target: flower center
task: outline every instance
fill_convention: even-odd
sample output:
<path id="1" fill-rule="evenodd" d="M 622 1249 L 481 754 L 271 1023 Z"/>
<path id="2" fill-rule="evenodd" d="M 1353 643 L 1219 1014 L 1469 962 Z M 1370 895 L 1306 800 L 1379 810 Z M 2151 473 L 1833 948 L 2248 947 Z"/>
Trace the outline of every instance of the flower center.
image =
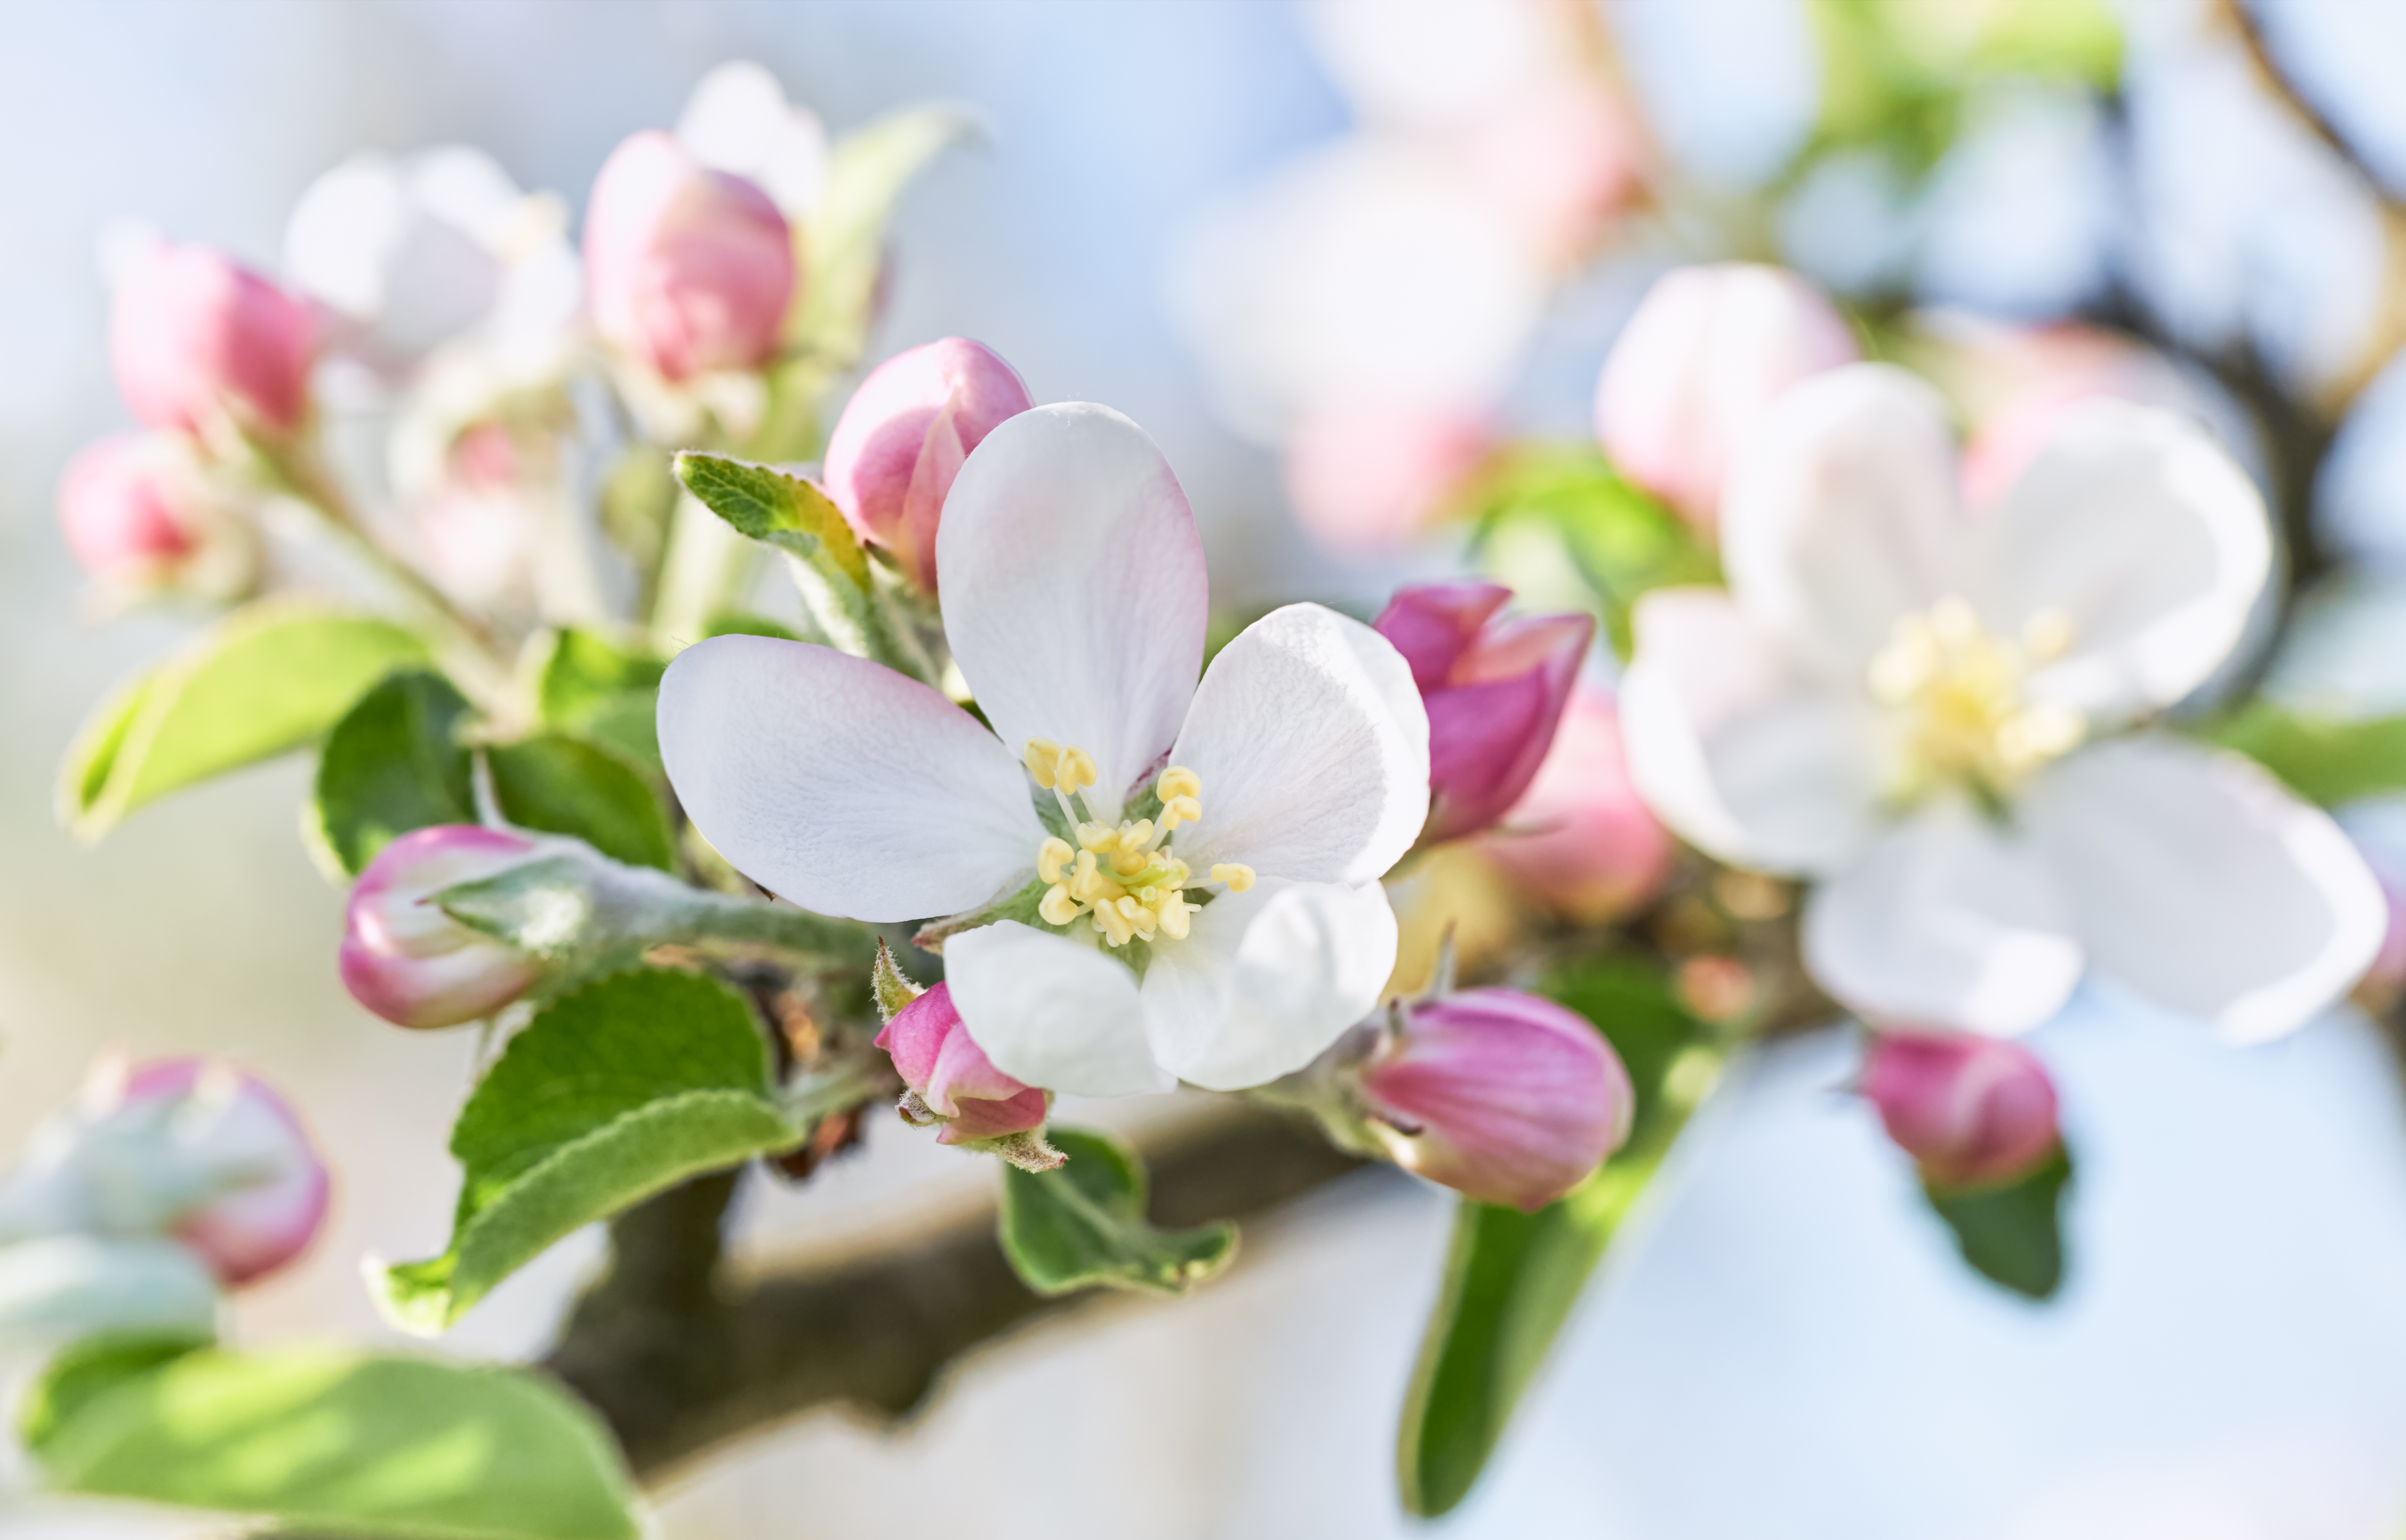
<path id="1" fill-rule="evenodd" d="M 1120 819 L 1115 826 L 1095 819 L 1093 801 L 1080 795 L 1096 782 L 1095 761 L 1084 751 L 1039 739 L 1029 742 L 1023 761 L 1040 787 L 1053 790 L 1078 841 L 1076 846 L 1057 836 L 1044 839 L 1036 855 L 1039 877 L 1049 887 L 1038 910 L 1047 924 L 1066 927 L 1083 915 L 1110 947 L 1120 948 L 1136 940 L 1184 939 L 1196 906 L 1187 892 L 1222 883 L 1229 892 L 1243 893 L 1256 882 L 1253 869 L 1238 863 L 1215 864 L 1206 880 L 1197 880 L 1171 848 L 1175 829 L 1201 819 L 1201 780 L 1190 770 L 1172 766 L 1159 774 L 1154 788 L 1161 805 L 1157 818 Z M 1081 819 L 1073 798 L 1085 803 L 1088 818 Z"/>
<path id="2" fill-rule="evenodd" d="M 1889 642 L 1870 661 L 1870 694 L 1898 717 L 1902 742 L 1891 791 L 1902 801 L 1914 800 L 1941 784 L 1962 784 L 1992 799 L 2003 798 L 2037 769 L 2078 745 L 2088 729 L 2082 713 L 2059 704 L 2028 699 L 2026 685 L 2032 669 L 2063 656 L 2073 640 L 2072 623 L 2059 612 L 2045 612 L 2031 618 L 2017 640 L 1989 633 L 1967 600 L 1950 596 L 1898 620 Z"/>

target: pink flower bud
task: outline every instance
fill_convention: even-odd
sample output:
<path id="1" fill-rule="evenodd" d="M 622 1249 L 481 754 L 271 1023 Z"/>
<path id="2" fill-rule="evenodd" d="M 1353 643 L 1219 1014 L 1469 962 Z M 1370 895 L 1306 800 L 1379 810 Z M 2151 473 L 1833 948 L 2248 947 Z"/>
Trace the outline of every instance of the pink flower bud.
<path id="1" fill-rule="evenodd" d="M 1615 700 L 1603 690 L 1576 691 L 1535 780 L 1497 829 L 1480 841 L 1480 848 L 1530 897 L 1581 924 L 1599 924 L 1629 911 L 1652 895 L 1669 873 L 1677 847 L 1631 782 Z"/>
<path id="2" fill-rule="evenodd" d="M 1715 529 L 1724 477 L 1734 458 L 1785 389 L 1812 374 L 1856 360 L 1859 348 L 1846 323 L 1816 290 L 1790 273 L 1764 265 L 1726 263 L 1674 269 L 1651 287 L 1609 352 L 1594 402 L 1598 439 L 1621 473 L 1667 502 L 1700 529 Z"/>
<path id="3" fill-rule="evenodd" d="M 824 462 L 826 490 L 858 533 L 894 554 L 924 590 L 936 591 L 935 542 L 943 503 L 964 460 L 998 423 L 1034 405 L 1026 385 L 1007 362 L 984 346 L 965 338 L 948 337 L 899 353 L 873 370 L 855 390 L 828 439 Z"/>
<path id="4" fill-rule="evenodd" d="M 184 1211 L 174 1232 L 229 1288 L 245 1284 L 282 1268 L 300 1255 L 317 1235 L 327 1211 L 331 1184 L 326 1167 L 300 1119 L 278 1095 L 256 1078 L 222 1064 L 190 1057 L 146 1062 L 133 1068 L 123 1086 L 124 1106 L 186 1099 L 181 1116 L 194 1124 L 191 1136 L 209 1163 L 239 1173 L 228 1190 Z"/>
<path id="5" fill-rule="evenodd" d="M 1466 581 L 1408 586 L 1398 591 L 1374 626 L 1407 659 L 1428 713 L 1433 813 L 1427 838 L 1434 842 L 1475 833 L 1495 823 L 1527 789 L 1547 755 L 1593 635 L 1592 617 L 1570 615 L 1495 620 L 1512 591 L 1496 584 Z"/>
<path id="6" fill-rule="evenodd" d="M 1408 1008 L 1400 1030 L 1389 1030 L 1360 1068 L 1359 1090 L 1373 1117 L 1373 1128 L 1398 1165 L 1476 1199 L 1536 1211 L 1586 1180 L 1627 1138 L 1635 1105 L 1631 1082 L 1615 1051 L 1589 1022 L 1557 1004 L 1515 991 L 1483 987 Z"/>
<path id="7" fill-rule="evenodd" d="M 1357 404 L 1314 410 L 1298 421 L 1284 455 L 1285 491 L 1298 520 L 1317 543 L 1338 555 L 1377 555 L 1408 544 L 1444 511 L 1451 495 L 1482 461 L 1493 443 L 1483 416 L 1460 408 Z"/>
<path id="8" fill-rule="evenodd" d="M 1865 1063 L 1861 1085 L 1893 1141 L 1915 1158 L 1928 1180 L 1944 1188 L 2008 1182 L 2027 1172 L 2056 1147 L 2059 1137 L 2056 1093 L 2041 1063 L 2027 1049 L 2009 1041 L 1974 1034 L 1909 1029 L 1878 1030 Z"/>
<path id="9" fill-rule="evenodd" d="M 316 328 L 312 310 L 268 279 L 210 247 L 155 241 L 130 255 L 117 277 L 109 331 L 109 354 L 120 392 L 136 418 L 149 428 L 202 434 L 227 419 L 250 432 L 283 433 L 296 427 L 307 413 Z"/>
<path id="10" fill-rule="evenodd" d="M 790 229 L 771 199 L 751 181 L 703 166 L 669 134 L 648 130 L 627 138 L 604 163 L 591 193 L 583 242 L 594 324 L 603 338 L 670 382 L 716 371 L 758 369 L 774 355 L 798 279 Z"/>
<path id="11" fill-rule="evenodd" d="M 174 440 L 128 432 L 106 437 L 86 447 L 68 464 L 59 487 L 58 516 L 71 554 L 90 576 L 122 588 L 146 588 L 167 585 L 200 547 L 208 516 L 197 472 Z"/>
<path id="12" fill-rule="evenodd" d="M 1046 1120 L 1050 1095 L 998 1070 L 971 1038 L 950 999 L 948 984 L 938 982 L 895 1014 L 874 1042 L 887 1051 L 910 1092 L 905 1108 L 914 1098 L 920 1110 L 944 1123 L 938 1142 L 961 1144 L 1040 1129 Z"/>
<path id="13" fill-rule="evenodd" d="M 395 839 L 372 861 L 355 883 L 347 909 L 339 968 L 347 988 L 362 1006 L 395 1024 L 415 1028 L 442 1027 L 484 1018 L 518 997 L 542 974 L 539 961 L 452 918 L 430 898 L 449 886 L 496 875 L 526 860 L 537 849 L 533 841 L 514 833 L 465 825 L 423 827 Z"/>

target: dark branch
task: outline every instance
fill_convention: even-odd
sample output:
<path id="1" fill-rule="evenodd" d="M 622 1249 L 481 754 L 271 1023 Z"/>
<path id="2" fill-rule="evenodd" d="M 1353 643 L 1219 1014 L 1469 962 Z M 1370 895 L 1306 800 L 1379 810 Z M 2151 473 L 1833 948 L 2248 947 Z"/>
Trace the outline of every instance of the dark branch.
<path id="1" fill-rule="evenodd" d="M 2299 84 L 2275 53 L 2249 0 L 2224 0 L 2221 7 L 2263 88 L 2324 145 L 2386 206 L 2397 208 L 2400 200 L 2355 144 Z"/>
<path id="2" fill-rule="evenodd" d="M 616 1432 L 636 1473 L 649 1477 L 727 1439 L 836 1404 L 892 1419 L 919 1406 L 957 1356 L 1074 1300 L 1040 1300 L 1021 1284 L 1001 1252 L 990 1207 L 890 1250 L 809 1265 L 730 1285 L 717 1274 L 718 1227 L 735 1179 L 721 1173 L 660 1195 L 613 1222 L 614 1268 L 578 1305 L 546 1366 L 593 1405 Z M 1148 1140 L 1143 1152 L 1153 1171 L 1152 1217 L 1167 1226 L 1259 1215 L 1359 1166 L 1305 1125 L 1246 1104 L 1230 1103 L 1228 1114 Z"/>

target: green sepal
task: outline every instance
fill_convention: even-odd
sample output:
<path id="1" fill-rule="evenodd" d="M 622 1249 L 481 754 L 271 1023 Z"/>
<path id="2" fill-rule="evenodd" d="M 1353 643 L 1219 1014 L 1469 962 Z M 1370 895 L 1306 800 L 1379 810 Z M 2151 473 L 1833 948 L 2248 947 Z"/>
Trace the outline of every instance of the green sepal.
<path id="1" fill-rule="evenodd" d="M 468 700 L 445 677 L 430 671 L 409 670 L 388 676 L 369 690 L 333 728 L 321 751 L 306 817 L 312 849 L 333 876 L 355 878 L 392 839 L 419 827 L 476 822 L 470 753 L 460 733 L 473 713 Z"/>
<path id="2" fill-rule="evenodd" d="M 872 991 L 882 1023 L 890 1023 L 897 1014 L 924 993 L 924 988 L 903 974 L 885 940 L 879 939 L 872 976 Z"/>
<path id="3" fill-rule="evenodd" d="M 1047 1137 L 1067 1162 L 1040 1173 L 1014 1166 L 1005 1170 L 999 1232 L 1004 1250 L 1021 1279 L 1039 1294 L 1052 1296 L 1095 1286 L 1177 1295 L 1221 1270 L 1233 1259 L 1238 1237 L 1234 1225 L 1223 1222 L 1175 1231 L 1157 1230 L 1146 1221 L 1147 1176 L 1133 1151 L 1117 1140 L 1091 1131 L 1053 1128 Z"/>
<path id="4" fill-rule="evenodd" d="M 1966 1264 L 2002 1288 L 2036 1301 L 2049 1300 L 2060 1288 L 2066 1267 L 2061 1219 L 2073 1171 L 2069 1151 L 2060 1145 L 2045 1161 L 2012 1182 L 1975 1188 L 1946 1188 L 1924 1182 L 1923 1193 L 1931 1208 L 1948 1227 Z"/>

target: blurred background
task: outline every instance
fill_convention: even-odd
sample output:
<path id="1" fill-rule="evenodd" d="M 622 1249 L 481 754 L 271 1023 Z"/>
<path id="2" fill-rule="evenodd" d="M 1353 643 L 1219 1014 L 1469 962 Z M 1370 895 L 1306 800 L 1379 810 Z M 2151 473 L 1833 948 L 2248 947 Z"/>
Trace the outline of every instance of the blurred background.
<path id="1" fill-rule="evenodd" d="M 1440 121 L 1505 45 L 1475 24 L 1437 55 L 1395 44 L 1377 7 L 1231 0 L 574 4 L 543 0 L 7 1 L 0 9 L 0 1146 L 12 1151 L 105 1046 L 230 1054 L 290 1087 L 334 1156 L 339 1211 L 310 1264 L 243 1301 L 243 1335 L 382 1335 L 358 1262 L 438 1248 L 455 1189 L 439 1137 L 466 1082 L 465 1037 L 396 1032 L 351 1004 L 333 968 L 341 904 L 294 838 L 302 765 L 265 768 L 148 810 L 97 849 L 78 849 L 50 817 L 52 770 L 90 702 L 190 627 L 172 614 L 92 625 L 50 514 L 54 481 L 76 446 L 123 421 L 105 364 L 101 235 L 128 216 L 274 269 L 295 197 L 346 155 L 463 141 L 576 206 L 608 149 L 634 128 L 672 123 L 696 79 L 728 59 L 757 59 L 838 131 L 904 102 L 943 98 L 976 109 L 986 142 L 941 162 L 905 204 L 877 354 L 957 332 L 1012 359 L 1040 400 L 1099 399 L 1142 422 L 1170 455 L 1203 521 L 1218 600 L 1379 599 L 1398 577 L 1447 569 L 1446 540 L 1357 538 L 1374 515 L 1322 503 L 1294 445 L 1361 377 L 1426 386 L 1415 405 L 1475 412 L 1484 432 L 1585 438 L 1596 370 L 1647 281 L 1673 262 L 1733 254 L 1781 260 L 1872 305 L 1946 307 L 1932 332 L 1960 338 L 2120 306 L 2200 352 L 2247 352 L 2301 399 L 2349 374 L 2390 298 L 2389 204 L 2259 88 L 2225 13 L 2201 0 L 2109 6 L 2102 74 L 2017 60 L 2080 58 L 2092 7 L 1951 0 L 1808 8 L 1805 0 L 1615 0 L 1603 7 L 1635 133 L 1677 173 L 1682 194 L 1566 251 L 1503 247 L 1369 162 Z M 2040 1035 L 2081 1157 L 2071 1284 L 2047 1308 L 1995 1293 L 1964 1270 L 1859 1102 L 1834 1035 L 1785 1042 L 1725 1081 L 1589 1299 L 1500 1461 L 1449 1531 L 1693 1540 L 1769 1534 L 1903 1540 L 2351 1540 L 2406 1525 L 2406 1138 L 2387 1046 L 2352 1013 L 2264 1049 L 2223 1050 L 2196 1027 L 2094 990 Z M 903 1429 L 821 1418 L 763 1434 L 681 1474 L 661 1507 L 675 1540 L 850 1533 L 1110 1536 L 1400 1535 L 1390 1473 L 1395 1410 L 1444 1246 L 1451 1202 L 1382 1170 L 1249 1228 L 1239 1268 L 1182 1307 L 1103 1303 L 985 1350 Z M 2314 511 L 2344 575 L 2276 674 L 2286 690 L 2365 710 L 2406 707 L 2406 646 L 2384 564 L 2406 546 L 2406 380 L 2378 379 L 2347 416 Z M 876 1123 L 866 1151 L 804 1188 L 747 1193 L 743 1244 L 762 1253 L 855 1246 L 975 1200 L 991 1173 L 898 1123 Z M 2265 0 L 2265 39 L 2376 174 L 2406 182 L 2406 9 L 2374 0 Z M 533 1354 L 598 1250 L 585 1236 L 513 1282 L 451 1334 L 463 1354 Z M 9 1534 L 175 1533 L 177 1525 L 126 1510 L 0 1508 Z M 2051 54 L 1974 49 L 2009 14 L 2064 30 Z M 1835 15 L 1863 16 L 1866 85 L 1824 67 Z M 1076 1111 L 1106 1124 L 1180 1115 L 1174 1102 Z M 2209 380 L 2182 377 L 2209 415 L 2240 416 Z M 1842 91 L 1889 112 L 1847 127 Z"/>

